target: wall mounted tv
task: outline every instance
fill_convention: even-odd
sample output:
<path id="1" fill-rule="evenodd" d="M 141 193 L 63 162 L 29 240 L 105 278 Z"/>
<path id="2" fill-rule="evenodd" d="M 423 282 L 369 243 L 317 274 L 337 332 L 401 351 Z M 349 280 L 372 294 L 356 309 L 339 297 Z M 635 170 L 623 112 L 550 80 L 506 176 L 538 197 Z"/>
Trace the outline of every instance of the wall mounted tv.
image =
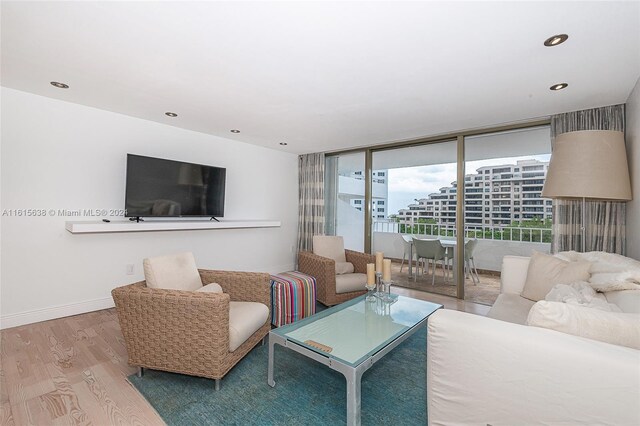
<path id="1" fill-rule="evenodd" d="M 226 169 L 217 167 L 136 155 L 127 154 L 127 162 L 125 206 L 127 217 L 224 217 Z"/>

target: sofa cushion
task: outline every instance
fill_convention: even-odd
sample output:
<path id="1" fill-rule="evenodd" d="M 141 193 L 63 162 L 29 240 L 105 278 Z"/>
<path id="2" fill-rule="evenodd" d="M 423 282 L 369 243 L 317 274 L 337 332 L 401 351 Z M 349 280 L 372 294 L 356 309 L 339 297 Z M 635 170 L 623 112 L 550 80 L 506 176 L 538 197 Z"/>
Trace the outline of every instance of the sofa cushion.
<path id="1" fill-rule="evenodd" d="M 336 262 L 335 264 L 336 274 L 340 275 L 345 274 L 349 274 L 354 272 L 354 267 L 353 263 L 349 262 Z"/>
<path id="2" fill-rule="evenodd" d="M 640 382 L 638 378 L 638 361 L 640 354 L 637 350 L 578 337 L 536 327 L 528 327 L 447 309 L 440 309 L 430 316 L 427 325 L 427 424 L 432 425 L 594 425 L 640 425 L 640 412 L 637 408 L 640 397 Z"/>
<path id="3" fill-rule="evenodd" d="M 557 284 L 569 284 L 580 281 L 587 281 L 590 276 L 590 263 L 586 262 L 568 262 L 553 256 L 538 252 L 534 252 L 528 265 L 526 281 L 521 296 L 535 302 L 543 300 L 549 291 Z"/>
<path id="4" fill-rule="evenodd" d="M 343 237 L 339 236 L 313 236 L 313 253 L 320 256 L 332 259 L 337 262 L 346 262 L 346 255 L 345 253 Z"/>
<path id="5" fill-rule="evenodd" d="M 362 273 L 352 273 L 350 274 L 336 275 L 336 292 L 337 294 L 350 292 L 355 291 L 360 291 L 365 290 L 365 286 L 367 282 L 367 275 Z"/>
<path id="6" fill-rule="evenodd" d="M 487 317 L 523 325 L 526 323 L 527 318 L 529 311 L 535 302 L 522 297 L 519 295 L 511 293 L 503 293 L 498 296 L 496 301 L 487 314 Z"/>
<path id="7" fill-rule="evenodd" d="M 501 284 L 500 293 L 514 293 L 519 295 L 521 294 L 526 281 L 528 265 L 531 257 L 515 256 L 508 255 L 503 257 L 501 272 Z"/>
<path id="8" fill-rule="evenodd" d="M 143 266 L 146 283 L 149 288 L 168 289 L 192 291 L 202 288 L 202 282 L 192 253 L 189 252 L 143 259 Z"/>
<path id="9" fill-rule="evenodd" d="M 267 321 L 269 316 L 269 310 L 267 306 L 261 303 L 253 302 L 241 302 L 231 301 L 229 304 L 229 349 L 231 353 L 239 347 Z"/>
<path id="10" fill-rule="evenodd" d="M 223 289 L 222 288 L 219 284 L 215 283 L 211 283 L 201 287 L 194 291 L 199 292 L 204 292 L 219 293 L 223 293 Z"/>
<path id="11" fill-rule="evenodd" d="M 531 308 L 527 320 L 527 325 L 545 328 L 608 343 L 640 349 L 640 315 L 627 313 L 611 312 L 559 302 L 539 301 Z"/>
<path id="12" fill-rule="evenodd" d="M 640 313 L 640 291 L 636 290 L 623 290 L 619 291 L 612 291 L 604 293 L 604 296 L 608 302 L 617 305 L 623 313 Z"/>

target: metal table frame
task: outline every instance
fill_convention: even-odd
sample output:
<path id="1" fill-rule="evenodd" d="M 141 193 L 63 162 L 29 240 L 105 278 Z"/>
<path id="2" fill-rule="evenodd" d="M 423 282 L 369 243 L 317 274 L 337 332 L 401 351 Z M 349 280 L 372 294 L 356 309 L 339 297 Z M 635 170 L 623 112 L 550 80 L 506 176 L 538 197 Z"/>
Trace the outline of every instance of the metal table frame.
<path id="1" fill-rule="evenodd" d="M 346 380 L 347 394 L 347 425 L 352 426 L 359 426 L 361 422 L 361 379 L 363 374 L 377 362 L 393 349 L 427 324 L 428 316 L 422 320 L 375 353 L 357 365 L 352 366 L 338 360 L 311 350 L 271 331 L 269 335 L 268 385 L 275 388 L 274 373 L 274 353 L 275 343 L 299 353 L 343 374 Z"/>

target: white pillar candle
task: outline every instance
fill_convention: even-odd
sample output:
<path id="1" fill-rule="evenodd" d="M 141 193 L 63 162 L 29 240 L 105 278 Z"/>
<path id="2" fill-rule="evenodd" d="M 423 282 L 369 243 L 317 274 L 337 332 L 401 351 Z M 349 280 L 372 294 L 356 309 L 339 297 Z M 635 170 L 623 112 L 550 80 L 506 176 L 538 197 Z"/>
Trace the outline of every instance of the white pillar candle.
<path id="1" fill-rule="evenodd" d="M 370 285 L 374 285 L 375 283 L 375 266 L 373 263 L 369 263 L 368 265 L 367 263 L 367 284 Z"/>
<path id="2" fill-rule="evenodd" d="M 391 281 L 391 260 L 389 259 L 385 259 L 383 260 L 382 277 L 383 281 Z"/>
<path id="3" fill-rule="evenodd" d="M 382 273 L 383 265 L 383 253 L 381 252 L 376 252 L 375 256 L 376 262 L 376 272 L 381 273 Z"/>

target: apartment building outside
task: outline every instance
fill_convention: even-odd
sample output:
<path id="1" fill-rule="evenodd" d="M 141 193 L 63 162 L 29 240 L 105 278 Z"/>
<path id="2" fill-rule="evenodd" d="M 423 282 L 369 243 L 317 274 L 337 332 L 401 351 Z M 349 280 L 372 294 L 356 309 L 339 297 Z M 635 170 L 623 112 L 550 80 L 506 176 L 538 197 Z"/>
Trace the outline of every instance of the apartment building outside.
<path id="1" fill-rule="evenodd" d="M 372 180 L 374 184 L 379 184 L 381 190 L 377 191 L 377 196 L 373 197 L 372 215 L 373 219 L 386 219 L 388 214 L 388 170 L 374 170 L 372 173 Z M 363 211 L 365 202 L 364 193 L 363 193 L 361 198 L 350 198 L 350 205 L 359 211 Z M 348 177 L 358 180 L 364 180 L 364 171 L 354 171 L 349 174 Z"/>
<path id="2" fill-rule="evenodd" d="M 477 173 L 465 175 L 464 189 L 465 201 L 464 221 L 467 228 L 498 227 L 507 226 L 513 223 L 536 219 L 543 220 L 552 218 L 552 200 L 542 198 L 542 191 L 549 163 L 533 159 L 517 161 L 517 164 L 510 164 L 487 166 L 478 168 Z M 397 217 L 400 224 L 409 225 L 419 222 L 419 219 L 430 219 L 439 225 L 454 226 L 456 219 L 456 207 L 458 188 L 456 182 L 452 182 L 452 186 L 440 188 L 440 192 L 431 194 L 426 198 L 417 200 L 406 209 L 400 209 Z"/>

